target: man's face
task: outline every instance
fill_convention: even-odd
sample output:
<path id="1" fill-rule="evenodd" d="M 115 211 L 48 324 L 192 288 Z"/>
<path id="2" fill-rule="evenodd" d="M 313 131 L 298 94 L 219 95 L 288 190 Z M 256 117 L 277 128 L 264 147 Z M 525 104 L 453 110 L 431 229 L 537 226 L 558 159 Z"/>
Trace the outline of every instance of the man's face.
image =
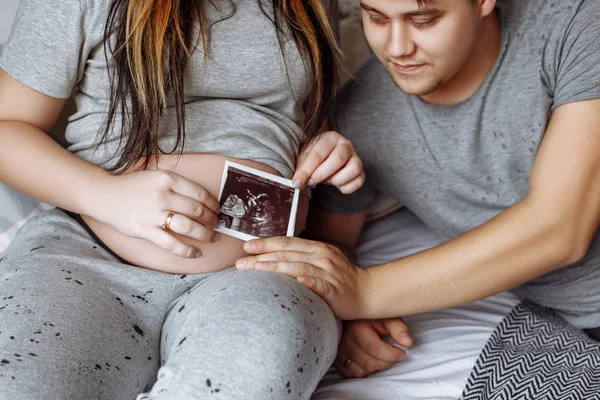
<path id="1" fill-rule="evenodd" d="M 397 87 L 406 93 L 421 96 L 432 93 L 451 79 L 468 61 L 473 51 L 482 24 L 477 3 L 469 0 L 432 0 L 424 3 L 420 8 L 416 0 L 361 0 L 364 27 L 367 39 L 375 54 L 386 67 Z"/>

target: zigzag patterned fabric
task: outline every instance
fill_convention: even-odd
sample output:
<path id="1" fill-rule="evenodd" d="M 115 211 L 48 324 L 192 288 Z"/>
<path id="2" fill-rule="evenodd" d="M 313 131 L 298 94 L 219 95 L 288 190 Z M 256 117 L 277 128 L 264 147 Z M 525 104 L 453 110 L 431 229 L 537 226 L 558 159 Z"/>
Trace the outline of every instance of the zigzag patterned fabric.
<path id="1" fill-rule="evenodd" d="M 525 301 L 516 306 L 497 327 L 481 353 L 472 372 L 460 400 L 600 400 L 600 344 L 589 338 L 585 333 L 569 324 L 550 309 Z"/>

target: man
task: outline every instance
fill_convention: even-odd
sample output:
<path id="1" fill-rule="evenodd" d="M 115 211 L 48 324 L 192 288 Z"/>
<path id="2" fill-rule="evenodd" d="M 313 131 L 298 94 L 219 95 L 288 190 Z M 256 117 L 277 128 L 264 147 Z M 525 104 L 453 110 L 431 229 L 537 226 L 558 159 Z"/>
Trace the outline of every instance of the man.
<path id="1" fill-rule="evenodd" d="M 365 270 L 355 267 L 336 247 L 299 239 L 274 238 L 247 243 L 246 250 L 258 255 L 239 261 L 238 267 L 265 269 L 291 275 L 325 298 L 338 317 L 349 320 L 391 318 L 384 323 L 398 322 L 397 317 L 461 304 L 515 288 L 520 295 L 555 310 L 570 323 L 600 338 L 600 313 L 600 69 L 600 2 L 593 0 L 421 0 L 362 0 L 363 20 L 367 39 L 375 55 L 341 93 L 336 129 L 350 139 L 364 163 L 367 180 L 364 187 L 348 197 L 331 188 L 320 188 L 316 196 L 319 207 L 311 233 L 314 238 L 348 249 L 354 248 L 367 211 L 379 191 L 397 198 L 447 242 L 424 252 Z M 346 376 L 363 376 L 391 365 L 389 348 L 342 340 L 337 368 Z M 374 322 L 358 321 L 347 324 L 345 338 L 360 330 L 362 337 L 377 332 Z"/>

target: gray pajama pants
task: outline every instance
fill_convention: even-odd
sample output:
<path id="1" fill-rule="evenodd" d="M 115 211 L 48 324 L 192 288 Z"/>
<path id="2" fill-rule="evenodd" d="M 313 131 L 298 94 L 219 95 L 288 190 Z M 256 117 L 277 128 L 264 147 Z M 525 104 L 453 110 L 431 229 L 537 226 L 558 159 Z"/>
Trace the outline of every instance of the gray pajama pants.
<path id="1" fill-rule="evenodd" d="M 96 242 L 81 225 L 60 210 L 52 210 L 27 223 L 0 259 L 0 400 L 12 400 L 147 399 L 227 399 L 262 400 L 307 399 L 335 358 L 341 327 L 323 300 L 290 278 L 274 274 L 230 269 L 211 274 L 189 275 L 173 275 L 135 267 L 120 262 Z"/>

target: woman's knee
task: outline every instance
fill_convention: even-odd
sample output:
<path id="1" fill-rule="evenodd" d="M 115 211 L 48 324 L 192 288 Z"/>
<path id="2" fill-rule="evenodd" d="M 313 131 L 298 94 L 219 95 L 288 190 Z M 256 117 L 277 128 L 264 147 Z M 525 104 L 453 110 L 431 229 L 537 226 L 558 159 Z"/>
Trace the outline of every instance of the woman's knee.
<path id="1" fill-rule="evenodd" d="M 241 271 L 229 270 L 218 276 L 212 277 L 198 287 L 192 289 L 190 295 L 184 295 L 171 311 L 170 318 L 177 318 L 181 321 L 172 325 L 179 325 L 185 320 L 199 321 L 206 329 L 209 325 L 230 329 L 239 326 L 239 321 L 244 321 L 245 329 L 251 329 L 256 338 L 275 346 L 277 341 L 288 347 L 292 344 L 300 349 L 304 343 L 310 339 L 336 347 L 341 330 L 339 322 L 325 301 L 313 292 L 301 285 L 293 279 L 282 275 L 256 271 Z"/>
<path id="2" fill-rule="evenodd" d="M 173 307 L 163 331 L 168 337 L 165 348 L 166 370 L 185 371 L 186 378 L 180 375 L 176 385 L 163 380 L 153 391 L 178 392 L 176 386 L 187 385 L 191 382 L 213 381 L 213 386 L 197 388 L 204 391 L 216 390 L 214 384 L 219 384 L 220 395 L 224 398 L 236 398 L 234 393 L 247 391 L 252 386 L 252 398 L 270 399 L 303 398 L 313 389 L 332 363 L 336 353 L 341 329 L 340 325 L 327 305 L 323 300 L 291 279 L 283 276 L 259 272 L 231 272 L 212 278 L 182 297 Z"/>

